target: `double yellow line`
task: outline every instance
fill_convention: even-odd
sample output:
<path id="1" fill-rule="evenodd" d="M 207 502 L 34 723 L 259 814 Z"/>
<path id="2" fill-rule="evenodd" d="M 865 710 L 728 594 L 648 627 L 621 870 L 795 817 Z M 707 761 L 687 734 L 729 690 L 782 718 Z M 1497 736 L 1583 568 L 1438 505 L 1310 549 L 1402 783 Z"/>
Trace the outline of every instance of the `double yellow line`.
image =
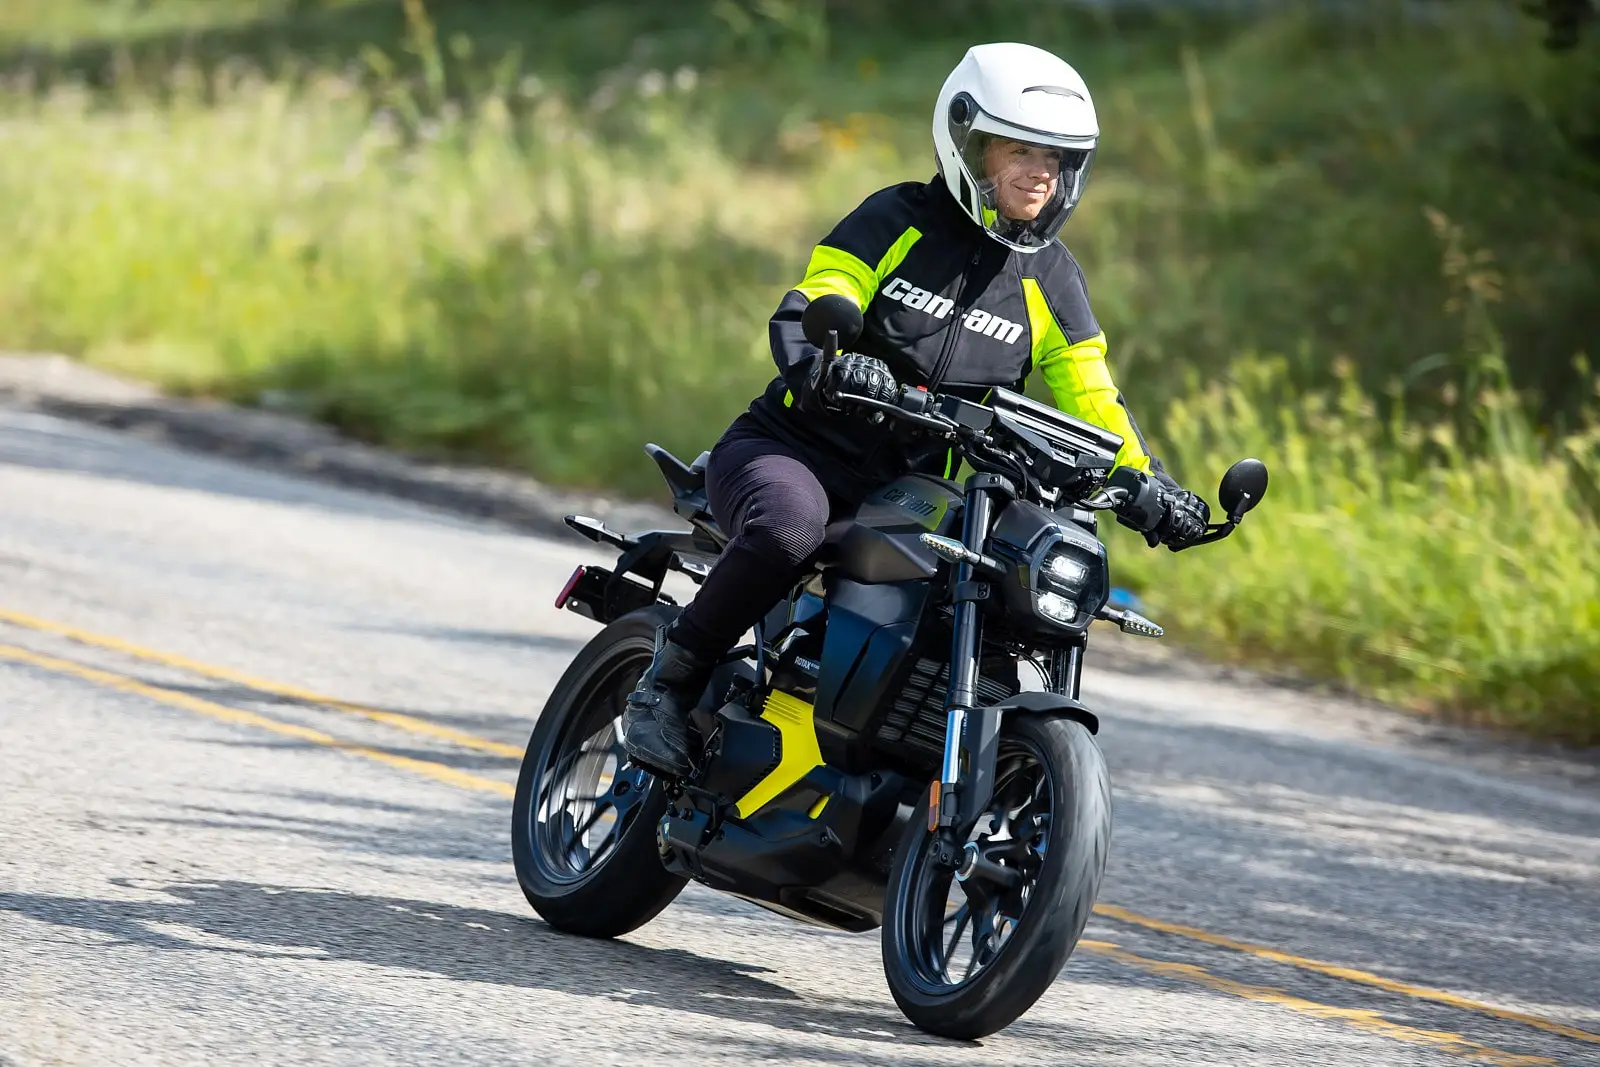
<path id="1" fill-rule="evenodd" d="M 248 726 L 328 747 L 427 777 L 451 786 L 509 797 L 515 792 L 512 783 L 461 771 L 437 762 L 402 756 L 376 748 L 348 742 L 321 731 L 281 721 L 74 661 L 0 643 L 0 658 L 142 697 L 231 724 Z M 0 607 L 0 623 L 64 638 L 79 644 L 310 705 L 328 708 L 433 740 L 514 760 L 524 756 L 521 748 L 462 732 L 413 716 L 377 709 L 136 644 L 117 638 Z M 1454 1033 L 1418 1029 L 1390 1022 L 1372 1011 L 1339 1008 L 1294 997 L 1279 990 L 1237 983 L 1190 964 L 1150 959 L 1130 953 L 1109 942 L 1083 940 L 1079 946 L 1159 975 L 1180 978 L 1248 999 L 1273 1003 L 1303 1014 L 1340 1021 L 1366 1031 L 1507 1067 L 1556 1063 L 1548 1058 L 1511 1053 L 1481 1045 Z M 1513 1022 L 1584 1043 L 1600 1044 L 1599 1035 L 1550 1019 L 1481 1002 L 1442 990 L 1400 982 L 1366 971 L 1304 957 L 1192 927 L 1146 916 L 1114 905 L 1099 904 L 1094 912 L 1114 921 L 1254 956 L 1271 962 L 1400 995 Z"/>

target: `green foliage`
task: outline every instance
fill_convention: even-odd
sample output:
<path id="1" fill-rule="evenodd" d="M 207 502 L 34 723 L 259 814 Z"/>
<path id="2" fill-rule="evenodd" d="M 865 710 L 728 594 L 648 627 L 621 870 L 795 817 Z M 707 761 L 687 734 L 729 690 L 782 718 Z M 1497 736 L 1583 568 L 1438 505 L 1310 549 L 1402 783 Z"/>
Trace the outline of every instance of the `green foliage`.
<path id="1" fill-rule="evenodd" d="M 1539 443 L 1512 395 L 1487 391 L 1470 408 L 1495 447 L 1480 455 L 1463 450 L 1451 424 L 1382 423 L 1370 398 L 1350 378 L 1334 396 L 1292 390 L 1282 361 L 1250 358 L 1167 409 L 1162 427 L 1168 443 L 1196 482 L 1246 454 L 1264 459 L 1273 479 L 1265 501 L 1227 542 L 1175 556 L 1144 551 L 1142 542 L 1118 537 L 1114 567 L 1153 601 L 1153 615 L 1184 641 L 1275 670 L 1292 668 L 1409 706 L 1587 744 L 1600 743 L 1600 529 L 1582 494 L 1600 475 L 1600 428 L 1568 436 L 1548 448 Z"/>

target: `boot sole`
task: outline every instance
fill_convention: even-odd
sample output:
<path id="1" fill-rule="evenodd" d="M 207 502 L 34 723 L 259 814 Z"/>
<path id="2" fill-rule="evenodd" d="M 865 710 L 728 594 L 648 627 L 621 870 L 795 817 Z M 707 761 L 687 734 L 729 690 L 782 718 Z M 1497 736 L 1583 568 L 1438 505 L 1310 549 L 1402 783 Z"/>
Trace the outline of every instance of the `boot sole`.
<path id="1" fill-rule="evenodd" d="M 674 763 L 669 760 L 660 758 L 657 754 L 639 748 L 632 744 L 624 736 L 623 747 L 633 763 L 658 776 L 672 778 L 685 778 L 694 772 L 693 764 L 685 756 L 681 763 Z"/>

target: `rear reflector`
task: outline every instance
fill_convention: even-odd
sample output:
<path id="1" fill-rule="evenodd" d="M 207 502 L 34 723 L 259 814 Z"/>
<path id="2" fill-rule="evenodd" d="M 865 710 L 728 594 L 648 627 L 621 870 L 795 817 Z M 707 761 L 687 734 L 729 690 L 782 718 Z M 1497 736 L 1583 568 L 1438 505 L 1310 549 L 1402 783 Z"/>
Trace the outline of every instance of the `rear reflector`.
<path id="1" fill-rule="evenodd" d="M 585 567 L 580 565 L 575 570 L 562 589 L 555 601 L 554 605 L 558 610 L 564 608 L 573 590 L 585 573 Z"/>

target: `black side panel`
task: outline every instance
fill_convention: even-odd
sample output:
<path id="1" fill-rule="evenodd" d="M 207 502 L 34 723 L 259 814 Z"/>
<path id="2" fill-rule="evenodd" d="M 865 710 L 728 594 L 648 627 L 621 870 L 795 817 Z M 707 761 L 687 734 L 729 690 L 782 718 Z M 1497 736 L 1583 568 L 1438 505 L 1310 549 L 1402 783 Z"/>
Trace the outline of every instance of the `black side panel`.
<path id="1" fill-rule="evenodd" d="M 834 731 L 860 732 L 886 695 L 888 685 L 902 666 L 914 640 L 917 628 L 934 587 L 926 582 L 867 584 L 845 579 L 835 573 L 829 576 L 828 619 L 818 680 L 815 716 L 821 732 L 825 725 Z"/>
<path id="2" fill-rule="evenodd" d="M 939 559 L 919 541 L 919 535 L 924 532 L 920 527 L 907 531 L 888 531 L 867 526 L 860 523 L 850 523 L 836 544 L 837 565 L 842 574 L 854 580 L 867 583 L 884 583 L 933 578 L 937 572 Z"/>
<path id="3" fill-rule="evenodd" d="M 911 475 L 896 480 L 870 496 L 859 508 L 830 548 L 841 575 L 865 583 L 888 583 L 932 578 L 937 572 L 940 560 L 918 540 L 924 532 L 947 534 L 958 527 L 963 497 L 954 483 L 924 475 Z"/>
<path id="4" fill-rule="evenodd" d="M 796 595 L 791 594 L 778 602 L 763 619 L 764 636 L 770 642 L 775 641 L 782 632 L 793 626 L 803 625 L 817 619 L 823 612 L 825 605 L 821 598 L 802 590 Z"/>
<path id="5" fill-rule="evenodd" d="M 797 783 L 786 795 L 747 819 L 722 819 L 708 809 L 681 800 L 672 806 L 658 827 L 668 869 L 754 901 L 778 905 L 811 921 L 856 933 L 872 929 L 881 924 L 884 892 L 894 846 L 912 809 L 902 801 L 917 786 L 892 772 L 845 775 L 830 767 L 818 767 Z M 818 811 L 815 803 L 826 796 L 828 802 Z"/>
<path id="6" fill-rule="evenodd" d="M 717 730 L 703 760 L 704 776 L 693 784 L 719 795 L 736 798 L 742 796 L 776 769 L 781 758 L 781 741 L 779 732 L 771 723 L 753 716 L 740 704 L 730 703 L 719 710 L 716 719 Z"/>

